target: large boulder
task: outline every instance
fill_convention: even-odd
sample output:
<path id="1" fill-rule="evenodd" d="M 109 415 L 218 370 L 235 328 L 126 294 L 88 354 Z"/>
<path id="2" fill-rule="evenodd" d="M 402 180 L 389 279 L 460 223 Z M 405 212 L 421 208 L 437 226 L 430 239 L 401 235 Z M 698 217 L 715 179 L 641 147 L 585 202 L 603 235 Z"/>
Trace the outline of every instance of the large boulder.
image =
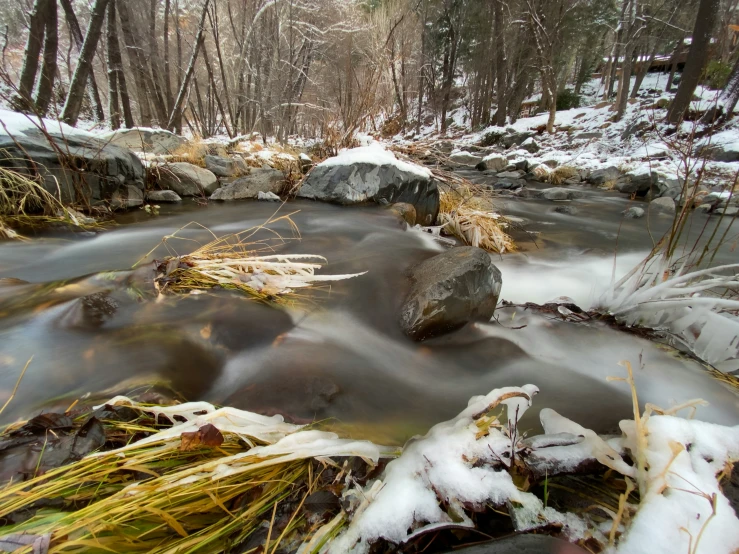
<path id="1" fill-rule="evenodd" d="M 34 176 L 38 175 L 44 188 L 56 196 L 60 195 L 63 202 L 87 202 L 94 204 L 110 201 L 118 190 L 128 186 L 144 190 L 144 170 L 140 160 L 132 151 L 106 142 L 89 133 L 49 120 L 42 120 L 43 131 L 37 127 L 38 119 L 0 109 L 0 118 L 8 129 L 0 128 L 0 165 Z M 121 198 L 127 196 L 127 190 L 122 190 Z"/>
<path id="2" fill-rule="evenodd" d="M 630 194 L 635 193 L 640 196 L 646 195 L 657 181 L 657 174 L 650 171 L 649 167 L 643 167 L 633 171 L 628 172 L 618 178 L 615 185 L 616 190 L 620 192 Z"/>
<path id="3" fill-rule="evenodd" d="M 161 129 L 139 128 L 134 127 L 129 129 L 119 129 L 99 136 L 101 139 L 114 145 L 130 149 L 134 151 L 150 153 L 156 155 L 164 155 L 172 153 L 189 142 L 185 139 L 169 131 Z"/>
<path id="4" fill-rule="evenodd" d="M 707 146 L 703 146 L 698 149 L 698 154 L 710 160 L 724 162 L 734 162 L 739 161 L 739 141 L 720 144 L 712 144 Z"/>
<path id="5" fill-rule="evenodd" d="M 211 196 L 211 200 L 222 200 L 226 201 L 244 199 L 250 199 L 259 198 L 259 193 L 271 193 L 275 194 L 280 192 L 284 182 L 284 176 L 281 171 L 269 168 L 255 168 L 246 176 L 240 177 L 219 189 Z"/>
<path id="6" fill-rule="evenodd" d="M 390 152 L 377 145 L 372 145 L 343 151 L 340 155 L 322 162 L 313 169 L 301 187 L 298 196 L 306 198 L 348 205 L 372 202 L 383 204 L 402 202 L 412 204 L 416 211 L 416 224 L 431 225 L 435 222 L 439 209 L 439 192 L 435 181 L 430 171 L 420 166 L 399 160 Z"/>
<path id="7" fill-rule="evenodd" d="M 508 129 L 509 133 L 501 138 L 500 142 L 505 148 L 509 148 L 520 145 L 536 134 L 532 131 L 521 131 L 519 132 L 512 128 Z"/>
<path id="8" fill-rule="evenodd" d="M 458 151 L 450 154 L 448 158 L 449 164 L 454 167 L 475 167 L 484 160 L 482 157 L 465 151 Z"/>
<path id="9" fill-rule="evenodd" d="M 589 183 L 595 185 L 603 185 L 612 182 L 616 182 L 621 175 L 620 170 L 614 166 L 610 166 L 593 171 L 589 174 L 585 180 Z"/>
<path id="10" fill-rule="evenodd" d="M 658 175 L 651 187 L 650 193 L 652 198 L 667 197 L 677 199 L 682 193 L 684 183 L 684 179 L 679 177 L 669 177 Z"/>
<path id="11" fill-rule="evenodd" d="M 466 246 L 453 248 L 429 259 L 414 267 L 411 274 L 412 287 L 402 307 L 400 322 L 403 331 L 413 339 L 420 340 L 454 330 L 472 321 L 488 321 L 493 316 L 502 284 L 501 273 L 493 263 L 489 254 L 480 248 Z"/>
<path id="12" fill-rule="evenodd" d="M 126 185 L 119 188 L 112 196 L 110 204 L 113 209 L 129 209 L 143 205 L 144 196 L 142 190 L 132 185 Z"/>
<path id="13" fill-rule="evenodd" d="M 537 153 L 541 148 L 531 136 L 524 141 L 520 144 L 520 148 L 530 153 Z"/>
<path id="14" fill-rule="evenodd" d="M 249 169 L 246 163 L 242 158 L 230 158 L 212 155 L 207 155 L 204 157 L 205 167 L 218 177 L 229 178 L 248 173 Z"/>
<path id="15" fill-rule="evenodd" d="M 220 185 L 215 175 L 211 171 L 186 162 L 178 162 L 155 166 L 159 184 L 162 187 L 174 191 L 181 197 L 196 196 L 203 194 L 210 195 L 217 190 Z"/>

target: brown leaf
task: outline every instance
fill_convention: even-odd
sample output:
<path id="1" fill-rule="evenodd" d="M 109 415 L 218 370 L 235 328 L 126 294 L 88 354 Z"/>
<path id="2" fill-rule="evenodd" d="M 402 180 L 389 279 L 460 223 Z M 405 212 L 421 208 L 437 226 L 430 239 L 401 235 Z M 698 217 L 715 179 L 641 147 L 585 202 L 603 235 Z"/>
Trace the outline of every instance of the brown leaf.
<path id="1" fill-rule="evenodd" d="M 198 431 L 190 432 L 185 432 L 181 434 L 181 440 L 180 451 L 186 451 L 192 450 L 200 446 L 216 447 L 221 445 L 224 439 L 222 434 L 216 427 L 211 424 L 206 424 L 198 429 Z"/>

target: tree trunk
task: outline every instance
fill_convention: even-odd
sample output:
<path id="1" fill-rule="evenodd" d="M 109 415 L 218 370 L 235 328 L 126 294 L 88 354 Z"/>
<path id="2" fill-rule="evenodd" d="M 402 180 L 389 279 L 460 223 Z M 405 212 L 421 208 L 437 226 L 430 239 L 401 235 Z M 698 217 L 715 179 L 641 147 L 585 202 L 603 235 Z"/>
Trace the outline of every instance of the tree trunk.
<path id="1" fill-rule="evenodd" d="M 108 0 L 95 0 L 92 11 L 89 25 L 77 66 L 69 90 L 61 117 L 63 121 L 71 125 L 75 125 L 78 119 L 84 92 L 92 66 L 93 59 L 101 33 Z"/>
<path id="2" fill-rule="evenodd" d="M 69 31 L 75 44 L 78 53 L 81 52 L 83 41 L 83 36 L 75 13 L 72 5 L 71 0 L 60 0 Z M 97 121 L 104 121 L 105 115 L 98 87 L 95 78 L 94 73 L 91 69 L 89 76 L 88 88 L 87 92 L 90 103 L 94 110 L 94 115 Z"/>
<path id="3" fill-rule="evenodd" d="M 116 0 L 110 0 L 108 7 L 107 24 L 107 36 L 109 91 L 109 112 L 113 123 L 114 113 L 117 120 L 117 129 L 120 125 L 120 114 L 118 104 L 119 97 L 123 113 L 125 126 L 129 128 L 133 127 L 134 123 L 123 65 L 117 28 Z"/>
<path id="4" fill-rule="evenodd" d="M 118 6 L 118 12 L 124 42 L 128 56 L 129 64 L 133 75 L 137 93 L 136 94 L 139 106 L 140 122 L 142 126 L 151 127 L 152 123 L 152 118 L 149 94 L 147 87 L 147 74 L 144 61 L 139 48 L 136 42 L 131 24 L 130 12 L 126 1 L 122 1 Z"/>
<path id="5" fill-rule="evenodd" d="M 493 117 L 493 124 L 500 126 L 504 126 L 506 122 L 507 108 L 506 101 L 508 97 L 506 75 L 507 77 L 505 50 L 505 40 L 503 28 L 503 19 L 502 0 L 494 0 L 494 34 L 497 38 L 496 51 L 496 87 L 497 109 Z"/>
<path id="6" fill-rule="evenodd" d="M 180 85 L 179 91 L 170 113 L 167 128 L 171 130 L 174 128 L 176 122 L 181 120 L 182 110 L 182 106 L 190 80 L 194 72 L 196 62 L 199 49 L 202 45 L 204 38 L 205 19 L 210 0 L 206 0 L 204 5 L 199 24 L 198 31 L 193 50 L 187 69 Z"/>
<path id="7" fill-rule="evenodd" d="M 19 92 L 20 98 L 17 99 L 18 108 L 28 109 L 32 104 L 32 95 L 38 69 L 40 55 L 43 41 L 46 13 L 50 0 L 35 0 L 33 10 L 30 15 L 30 27 L 25 49 L 24 61 L 19 82 Z"/>
<path id="8" fill-rule="evenodd" d="M 162 66 L 158 50 L 156 30 L 156 20 L 158 0 L 151 0 L 150 7 L 150 16 L 149 35 L 148 39 L 150 56 L 150 63 L 146 64 L 145 58 L 141 56 L 144 62 L 144 68 L 147 72 L 148 82 L 150 86 L 150 92 L 153 92 L 154 96 L 152 100 L 157 113 L 157 118 L 160 126 L 164 125 L 166 119 L 168 114 L 162 83 Z M 149 69 L 145 66 L 150 65 Z"/>
<path id="9" fill-rule="evenodd" d="M 45 33 L 43 57 L 43 65 L 36 100 L 36 106 L 39 113 L 44 116 L 47 115 L 53 93 L 54 83 L 57 71 L 58 27 L 58 17 L 56 1 L 50 0 L 47 7 L 45 25 Z"/>
<path id="10" fill-rule="evenodd" d="M 170 58 L 169 51 L 169 23 L 171 0 L 165 0 L 165 2 L 163 36 L 164 60 L 164 76 L 165 92 L 167 113 L 171 113 L 173 100 L 172 96 L 171 83 Z"/>
<path id="11" fill-rule="evenodd" d="M 681 121 L 689 105 L 708 57 L 711 36 L 717 16 L 720 0 L 701 0 L 699 6 L 687 59 L 677 92 L 668 110 L 666 121 L 675 124 Z"/>

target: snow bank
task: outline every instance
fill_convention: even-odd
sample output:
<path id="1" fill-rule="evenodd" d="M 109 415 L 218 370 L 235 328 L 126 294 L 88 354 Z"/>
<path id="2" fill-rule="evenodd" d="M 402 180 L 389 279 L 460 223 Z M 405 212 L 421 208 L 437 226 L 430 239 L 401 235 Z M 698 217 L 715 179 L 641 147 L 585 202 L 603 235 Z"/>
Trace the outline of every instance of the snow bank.
<path id="1" fill-rule="evenodd" d="M 316 166 L 319 167 L 329 167 L 358 164 L 362 163 L 376 165 L 391 165 L 395 167 L 400 171 L 412 173 L 423 178 L 430 178 L 432 175 L 431 171 L 419 165 L 403 161 L 397 159 L 393 153 L 385 149 L 380 143 L 374 142 L 369 145 L 350 149 L 342 150 L 337 156 L 329 158 Z"/>

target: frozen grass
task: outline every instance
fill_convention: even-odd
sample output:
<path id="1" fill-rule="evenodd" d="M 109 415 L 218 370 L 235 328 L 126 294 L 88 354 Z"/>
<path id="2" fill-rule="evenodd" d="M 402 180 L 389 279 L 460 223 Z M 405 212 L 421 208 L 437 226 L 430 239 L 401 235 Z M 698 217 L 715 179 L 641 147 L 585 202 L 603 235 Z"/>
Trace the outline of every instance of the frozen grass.
<path id="1" fill-rule="evenodd" d="M 374 465 L 382 450 L 370 442 L 339 439 L 336 435 L 285 423 L 280 416 L 267 417 L 233 408 L 217 408 L 201 401 L 172 407 L 140 405 L 124 397 L 116 397 L 106 404 L 129 407 L 141 413 L 140 419 L 128 423 L 108 422 L 120 435 L 132 437 L 148 433 L 149 437 L 116 450 L 95 454 L 27 481 L 8 485 L 0 493 L 0 517 L 33 507 L 38 500 L 55 501 L 55 507 L 39 510 L 28 521 L 2 529 L 8 533 L 26 533 L 38 536 L 49 535 L 53 552 L 93 551 L 158 553 L 223 552 L 246 541 L 257 529 L 266 524 L 276 531 L 266 538 L 265 552 L 275 552 L 297 527 L 306 527 L 305 514 L 300 510 L 307 496 L 319 488 L 321 472 L 331 464 L 330 456 L 359 457 Z M 288 512 L 278 531 L 274 518 L 279 506 Z M 173 425 L 162 430 L 152 424 L 157 418 Z M 193 444 L 193 439 L 206 431 L 210 440 Z"/>
<path id="2" fill-rule="evenodd" d="M 270 218 L 265 223 L 243 231 L 219 237 L 207 229 L 214 239 L 189 254 L 170 256 L 157 263 L 158 275 L 154 282 L 160 293 L 197 293 L 217 287 L 236 290 L 265 301 L 279 301 L 299 288 L 311 287 L 317 283 L 333 282 L 360 276 L 365 273 L 334 275 L 320 275 L 316 273 L 327 261 L 323 256 L 308 254 L 260 254 L 265 251 L 273 251 L 276 245 L 283 244 L 287 241 L 268 226 L 281 221 L 287 221 L 293 230 L 295 237 L 299 237 L 298 229 L 291 217 L 294 213 Z M 164 238 L 162 242 L 173 253 L 169 243 L 175 239 L 188 240 L 176 234 L 193 224 L 189 224 Z M 259 239 L 254 235 L 264 230 L 274 236 L 269 239 Z M 153 253 L 153 248 L 144 258 Z"/>

